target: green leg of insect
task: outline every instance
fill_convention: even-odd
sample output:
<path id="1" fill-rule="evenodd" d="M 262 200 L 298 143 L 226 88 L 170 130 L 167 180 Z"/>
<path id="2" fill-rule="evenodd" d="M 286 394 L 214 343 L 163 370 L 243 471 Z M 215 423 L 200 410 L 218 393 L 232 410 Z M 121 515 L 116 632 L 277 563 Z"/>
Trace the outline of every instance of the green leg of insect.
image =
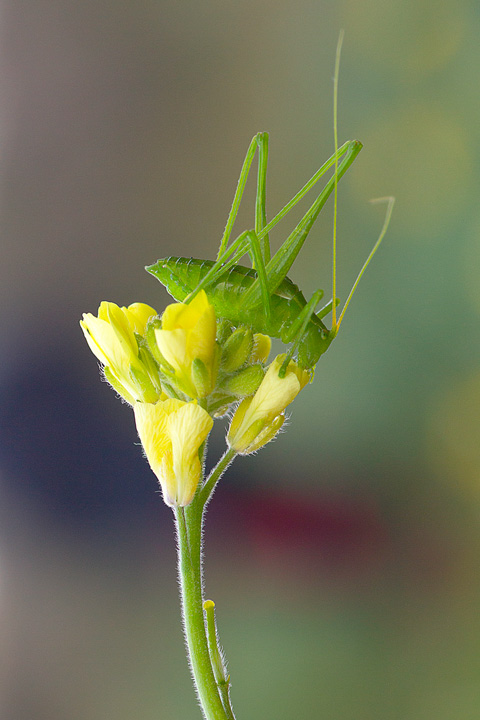
<path id="1" fill-rule="evenodd" d="M 315 220 L 334 188 L 335 182 L 332 177 L 311 207 L 269 263 L 265 267 L 268 285 L 266 291 L 259 272 L 259 278 L 245 294 L 246 307 L 253 307 L 260 304 L 264 297 L 273 293 L 286 275 L 302 246 Z M 200 290 L 214 284 L 226 271 L 240 260 L 251 249 L 251 235 L 248 239 L 249 232 L 242 233 L 230 246 L 223 249 L 228 241 L 241 198 L 253 157 L 250 159 L 253 143 L 258 141 L 256 135 L 250 146 L 240 177 L 221 246 L 222 252 L 220 252 L 215 263 L 207 274 L 185 301 L 191 301 Z M 338 159 L 345 155 L 344 160 L 338 165 L 337 180 L 343 176 L 363 146 L 357 141 L 348 141 L 335 153 L 329 158 L 287 205 L 260 231 L 256 235 L 261 242 L 275 226 L 308 192 Z M 257 189 L 257 200 L 264 189 L 264 180 Z M 262 204 L 258 200 L 257 207 Z M 256 258 L 252 257 L 254 264 Z"/>
<path id="2" fill-rule="evenodd" d="M 259 177 L 257 187 L 255 230 L 261 242 L 268 237 L 268 234 L 275 226 L 313 187 L 326 172 L 345 154 L 349 156 L 346 168 L 343 162 L 338 169 L 338 178 L 342 175 L 353 161 L 362 146 L 358 141 L 348 141 L 342 146 L 330 157 L 282 210 L 265 226 L 260 230 L 261 218 L 265 216 L 265 198 L 266 172 L 268 148 L 268 133 L 260 133 L 253 138 L 248 150 L 241 172 L 233 202 L 217 257 L 217 262 L 209 279 L 208 284 L 215 282 L 223 271 L 214 276 L 215 271 L 229 258 L 231 253 L 239 247 L 237 243 L 238 239 L 228 248 L 227 245 L 243 194 L 248 175 L 257 144 L 259 148 Z M 269 249 L 267 244 L 267 252 L 263 253 L 266 258 L 269 254 Z M 247 252 L 247 244 L 243 254 Z"/>
<path id="3" fill-rule="evenodd" d="M 363 146 L 357 141 L 351 141 L 347 146 L 344 159 L 338 166 L 336 175 L 332 176 L 310 208 L 265 268 L 268 281 L 268 292 L 271 296 L 276 290 L 289 271 L 309 233 L 312 226 L 338 181 L 346 172 L 360 151 Z M 244 299 L 246 307 L 251 307 L 259 304 L 262 293 L 260 275 L 257 280 L 245 294 Z M 270 229 L 271 223 L 258 235 L 261 240 L 262 233 Z M 332 163 L 336 162 L 334 154 Z M 342 148 L 337 153 L 337 157 L 340 152 Z"/>
<path id="4" fill-rule="evenodd" d="M 281 378 L 285 377 L 287 367 L 295 352 L 299 343 L 304 335 L 307 326 L 318 304 L 324 295 L 323 290 L 319 289 L 313 294 L 311 298 L 300 312 L 288 331 L 285 337 L 285 342 L 293 342 L 280 369 L 278 376 Z"/>
<path id="5" fill-rule="evenodd" d="M 259 150 L 256 200 L 255 211 L 255 232 L 258 237 L 265 227 L 267 223 L 266 214 L 266 180 L 268 157 L 268 133 L 261 133 L 259 136 Z M 261 243 L 261 251 L 263 260 L 266 265 L 270 260 L 270 246 L 268 232 L 262 236 Z"/>
<path id="6" fill-rule="evenodd" d="M 268 288 L 268 280 L 266 272 L 264 258 L 261 245 L 256 232 L 251 231 L 247 231 L 246 236 L 250 248 L 249 253 L 253 262 L 253 266 L 256 270 L 258 275 L 258 280 L 260 283 L 262 303 L 267 319 L 269 320 L 271 316 L 270 295 Z"/>
<path id="7" fill-rule="evenodd" d="M 224 254 L 228 244 L 241 202 L 253 159 L 257 149 L 259 154 L 258 161 L 257 189 L 255 211 L 255 232 L 259 233 L 264 227 L 266 223 L 266 177 L 268 157 L 268 133 L 259 133 L 253 137 L 248 150 L 240 174 L 231 209 L 227 221 L 217 256 L 218 262 Z M 265 262 L 269 262 L 270 254 L 268 232 L 262 237 L 262 256 Z"/>
<path id="8" fill-rule="evenodd" d="M 270 317 L 270 294 L 269 294 L 264 262 L 260 242 L 255 232 L 250 230 L 243 233 L 233 242 L 224 254 L 225 258 L 231 251 L 234 254 L 225 262 L 215 263 L 195 289 L 185 298 L 185 302 L 190 302 L 198 293 L 202 289 L 215 283 L 220 276 L 224 274 L 233 266 L 248 252 L 257 269 L 258 274 L 261 279 L 261 295 L 267 317 Z"/>

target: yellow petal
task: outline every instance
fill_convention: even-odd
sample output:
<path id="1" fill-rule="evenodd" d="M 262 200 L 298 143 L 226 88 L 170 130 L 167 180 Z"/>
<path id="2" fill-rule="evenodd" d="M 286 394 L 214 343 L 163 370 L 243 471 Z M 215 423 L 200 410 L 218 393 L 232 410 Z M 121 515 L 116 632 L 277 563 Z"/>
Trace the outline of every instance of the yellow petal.
<path id="1" fill-rule="evenodd" d="M 86 339 L 90 348 L 96 357 L 105 365 L 120 365 L 129 361 L 131 353 L 125 352 L 125 346 L 118 342 L 118 337 L 110 323 L 96 317 L 92 314 L 86 313 L 80 323 Z"/>
<path id="2" fill-rule="evenodd" d="M 180 303 L 170 304 L 166 309 L 162 317 L 162 327 L 154 331 L 157 345 L 161 355 L 174 370 L 179 389 L 191 398 L 207 395 L 211 392 L 215 383 L 217 363 L 216 328 L 216 321 L 214 307 L 209 303 L 205 292 L 201 291 L 190 304 Z M 211 381 L 211 386 L 197 388 L 192 367 L 195 360 L 201 360 Z"/>
<path id="3" fill-rule="evenodd" d="M 264 334 L 260 333 L 255 333 L 253 337 L 254 343 L 252 351 L 249 362 L 251 363 L 260 362 L 265 363 L 270 353 L 271 349 L 272 342 L 270 337 Z"/>
<path id="4" fill-rule="evenodd" d="M 118 342 L 121 344 L 126 355 L 130 354 L 135 358 L 138 354 L 138 345 L 131 325 L 122 309 L 114 303 L 110 302 L 105 302 L 101 304 L 106 306 L 106 315 L 109 322 L 117 337 Z M 99 309 L 99 318 L 100 316 L 100 307 Z"/>
<path id="5" fill-rule="evenodd" d="M 170 442 L 167 432 L 167 426 L 168 414 L 164 409 L 165 402 L 160 401 L 155 404 L 136 402 L 134 406 L 134 412 L 137 431 L 149 463 L 154 473 L 159 477 L 159 474 L 165 454 L 169 450 Z"/>
<path id="6" fill-rule="evenodd" d="M 192 359 L 199 358 L 208 366 L 211 362 L 215 349 L 216 327 L 216 319 L 214 309 L 212 305 L 208 305 L 199 316 L 188 337 L 188 351 L 189 355 Z"/>
<path id="7" fill-rule="evenodd" d="M 122 307 L 122 310 L 127 318 L 132 329 L 138 334 L 143 336 L 145 332 L 146 326 L 149 320 L 157 315 L 157 312 L 149 305 L 142 303 L 134 303 L 126 307 Z"/>
<path id="8" fill-rule="evenodd" d="M 91 314 L 84 314 L 80 324 L 90 348 L 95 355 L 108 370 L 105 375 L 117 391 L 130 403 L 134 400 L 153 401 L 161 392 L 160 382 L 155 364 L 147 350 L 142 349 L 142 357 L 139 357 L 139 347 L 134 331 L 140 331 L 148 319 L 155 311 L 145 304 L 137 303 L 127 308 L 121 308 L 114 303 L 103 301 L 98 308 L 98 318 Z"/>
<path id="9" fill-rule="evenodd" d="M 288 370 L 284 378 L 279 378 L 278 373 L 281 366 L 280 362 L 274 361 L 268 369 L 266 374 L 255 395 L 250 410 L 251 415 L 250 422 L 262 416 L 268 423 L 281 413 L 293 400 L 299 392 L 301 388 L 300 382 L 295 372 Z"/>
<path id="10" fill-rule="evenodd" d="M 201 464 L 198 455 L 199 449 L 211 430 L 213 421 L 206 411 L 195 403 L 186 403 L 174 398 L 154 404 L 146 403 L 136 403 L 134 407 L 137 430 L 150 465 L 160 482 L 165 502 L 172 507 L 188 505 L 193 498 L 201 475 Z"/>
<path id="11" fill-rule="evenodd" d="M 201 474 L 201 465 L 198 453 L 200 447 L 207 437 L 213 425 L 213 420 L 205 410 L 196 404 L 188 403 L 169 416 L 168 425 L 169 434 L 172 444 L 173 468 L 176 481 L 176 505 L 183 506 L 188 505 L 193 499 Z"/>
<path id="12" fill-rule="evenodd" d="M 228 436 L 228 442 L 233 449 L 240 453 L 248 453 L 266 443 L 275 435 L 281 424 L 277 427 L 278 419 L 310 378 L 310 374 L 300 368 L 292 360 L 288 365 L 285 377 L 281 379 L 278 374 L 286 355 L 279 355 L 270 365 L 267 372 L 253 398 L 248 398 L 248 403 L 244 400 L 238 407 L 231 424 Z M 268 425 L 273 427 L 271 435 L 268 430 Z"/>

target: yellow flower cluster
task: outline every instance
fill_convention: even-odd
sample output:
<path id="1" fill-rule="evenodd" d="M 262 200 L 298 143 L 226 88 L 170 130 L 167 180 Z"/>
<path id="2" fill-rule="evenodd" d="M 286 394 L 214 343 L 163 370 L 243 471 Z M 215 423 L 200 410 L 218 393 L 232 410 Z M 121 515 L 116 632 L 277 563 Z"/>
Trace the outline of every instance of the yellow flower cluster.
<path id="1" fill-rule="evenodd" d="M 248 454 L 257 450 L 275 437 L 283 423 L 285 409 L 309 380 L 311 375 L 290 361 L 283 379 L 278 375 L 286 356 L 279 355 L 265 371 L 264 366 L 271 348 L 270 338 L 243 327 L 235 329 L 227 321 L 217 322 L 214 309 L 203 289 L 188 303 L 175 303 L 168 305 L 160 319 L 153 308 L 140 302 L 122 308 L 111 302 L 101 302 L 97 316 L 85 313 L 80 324 L 91 350 L 102 364 L 105 377 L 119 394 L 133 406 L 137 430 L 150 466 L 160 482 L 165 502 L 172 507 L 186 506 L 192 501 L 202 475 L 203 448 L 213 425 L 213 416 L 222 415 L 239 402 L 230 425 L 227 441 L 234 453 Z"/>

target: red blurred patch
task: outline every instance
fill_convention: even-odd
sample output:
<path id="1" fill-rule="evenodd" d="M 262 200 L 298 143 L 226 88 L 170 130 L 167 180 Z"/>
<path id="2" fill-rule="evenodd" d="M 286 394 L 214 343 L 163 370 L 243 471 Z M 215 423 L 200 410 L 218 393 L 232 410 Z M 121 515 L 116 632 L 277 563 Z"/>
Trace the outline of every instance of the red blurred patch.
<path id="1" fill-rule="evenodd" d="M 213 520 L 217 528 L 220 521 L 230 539 L 227 545 L 233 545 L 233 556 L 239 560 L 244 559 L 268 567 L 269 571 L 279 570 L 283 573 L 307 571 L 313 577 L 327 572 L 342 575 L 369 572 L 383 565 L 390 545 L 386 522 L 373 499 L 360 496 L 355 498 L 330 494 L 292 494 L 285 491 L 262 490 L 245 493 L 229 491 L 223 488 L 215 499 L 222 507 L 216 507 Z M 230 542 L 233 535 L 235 542 Z"/>

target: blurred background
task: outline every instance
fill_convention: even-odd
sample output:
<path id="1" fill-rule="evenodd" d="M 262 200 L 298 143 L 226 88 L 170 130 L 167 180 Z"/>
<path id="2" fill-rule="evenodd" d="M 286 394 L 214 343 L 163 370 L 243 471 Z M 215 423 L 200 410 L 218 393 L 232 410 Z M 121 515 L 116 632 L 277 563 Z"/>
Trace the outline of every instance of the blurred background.
<path id="1" fill-rule="evenodd" d="M 367 204 L 370 198 L 392 194 L 398 199 L 388 236 L 360 285 L 337 340 L 318 366 L 315 382 L 293 403 L 289 430 L 257 456 L 238 460 L 223 480 L 207 515 L 206 593 L 216 601 L 219 630 L 230 663 L 233 702 L 239 719 L 420 720 L 474 720 L 480 703 L 480 292 L 479 125 L 480 11 L 474 0 L 338 0 L 150 1 L 2 0 L 0 11 L 1 354 L 0 467 L 0 716 L 5 720 L 194 720 L 200 717 L 185 661 L 177 595 L 173 522 L 139 448 L 131 412 L 104 383 L 77 324 L 83 312 L 94 312 L 104 298 L 122 305 L 143 300 L 161 311 L 169 297 L 143 267 L 169 254 L 214 258 L 249 141 L 258 130 L 271 131 L 267 211 L 273 216 L 333 151 L 332 80 L 338 29 L 345 28 L 339 99 L 339 139 L 359 138 L 366 146 L 339 188 L 339 293 L 344 299 L 381 226 L 385 208 Z M 331 205 L 320 217 L 290 276 L 309 295 L 320 286 L 331 292 Z M 253 189 L 249 189 L 237 231 L 253 225 Z M 223 451 L 223 427 L 217 429 L 209 448 L 209 464 Z M 284 221 L 272 240 L 278 247 L 296 218 Z"/>

